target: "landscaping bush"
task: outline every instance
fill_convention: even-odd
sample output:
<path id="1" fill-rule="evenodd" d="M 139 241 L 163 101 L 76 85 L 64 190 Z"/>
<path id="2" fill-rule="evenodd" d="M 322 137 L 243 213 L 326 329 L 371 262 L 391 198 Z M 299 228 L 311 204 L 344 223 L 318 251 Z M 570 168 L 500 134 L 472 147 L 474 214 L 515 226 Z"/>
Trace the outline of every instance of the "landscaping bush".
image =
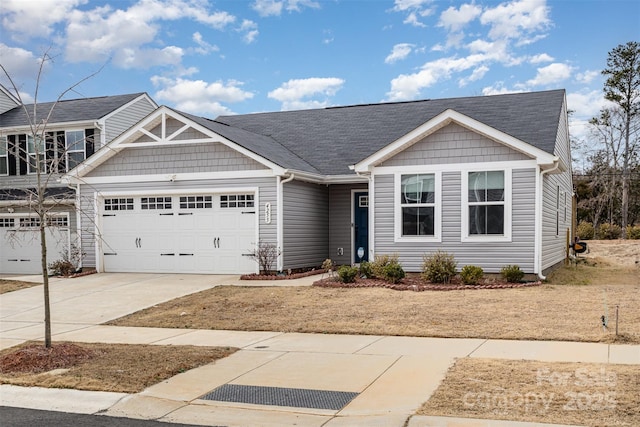
<path id="1" fill-rule="evenodd" d="M 599 226 L 597 235 L 598 239 L 603 239 L 607 240 L 616 239 L 620 238 L 622 231 L 620 226 L 616 224 L 603 223 Z"/>
<path id="2" fill-rule="evenodd" d="M 341 282 L 346 283 L 354 283 L 355 279 L 358 274 L 358 268 L 353 266 L 344 265 L 339 267 L 337 271 L 338 276 Z"/>
<path id="3" fill-rule="evenodd" d="M 592 223 L 590 222 L 585 221 L 581 221 L 577 226 L 577 234 L 580 238 L 582 240 L 590 240 L 594 238 L 595 236 L 595 230 Z"/>
<path id="4" fill-rule="evenodd" d="M 521 281 L 524 277 L 524 273 L 518 265 L 507 265 L 501 269 L 501 274 L 504 279 L 511 283 L 517 283 Z"/>
<path id="5" fill-rule="evenodd" d="M 465 285 L 476 285 L 483 277 L 484 273 L 482 268 L 477 266 L 471 265 L 465 265 L 461 270 L 460 275 L 462 280 Z"/>
<path id="6" fill-rule="evenodd" d="M 53 262 L 49 263 L 48 267 L 52 274 L 58 276 L 69 276 L 74 273 L 76 269 L 70 261 L 66 260 L 60 260 Z"/>
<path id="7" fill-rule="evenodd" d="M 399 257 L 396 253 L 392 255 L 379 255 L 375 256 L 374 261 L 370 263 L 371 277 L 374 278 L 384 279 L 384 270 L 387 265 L 392 264 L 399 264 Z"/>
<path id="8" fill-rule="evenodd" d="M 450 279 L 455 276 L 457 264 L 453 255 L 443 251 L 438 250 L 438 251 L 431 255 L 424 255 L 423 270 L 422 277 L 434 283 L 449 283 Z"/>
<path id="9" fill-rule="evenodd" d="M 399 283 L 401 279 L 405 278 L 405 273 L 402 267 L 399 263 L 388 263 L 383 269 L 383 279 L 388 282 L 395 284 Z"/>
<path id="10" fill-rule="evenodd" d="M 636 225 L 634 226 L 627 226 L 627 237 L 628 239 L 639 240 L 640 238 L 640 225 Z"/>
<path id="11" fill-rule="evenodd" d="M 359 269 L 360 275 L 366 278 L 371 278 L 372 276 L 371 264 L 370 263 L 366 261 L 362 261 L 360 264 L 360 268 Z"/>

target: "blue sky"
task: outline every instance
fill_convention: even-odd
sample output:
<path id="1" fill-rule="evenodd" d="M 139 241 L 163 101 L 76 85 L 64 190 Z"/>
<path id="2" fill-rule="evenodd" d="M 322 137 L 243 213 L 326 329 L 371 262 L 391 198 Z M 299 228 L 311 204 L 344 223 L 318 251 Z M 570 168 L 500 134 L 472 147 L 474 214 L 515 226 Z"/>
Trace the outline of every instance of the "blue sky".
<path id="1" fill-rule="evenodd" d="M 203 116 L 396 101 L 566 88 L 569 106 L 573 111 L 572 136 L 586 139 L 585 122 L 603 107 L 601 70 L 605 67 L 607 54 L 615 46 L 640 38 L 640 3 L 636 0 L 540 0 L 486 1 L 404 0 L 233 0 L 215 1 L 193 0 L 2 0 L 0 7 L 0 63 L 10 72 L 25 101 L 33 101 L 38 60 L 47 48 L 53 61 L 47 64 L 37 100 L 53 101 L 62 91 L 93 72 L 102 69 L 96 76 L 78 86 L 68 97 L 98 96 L 147 91 L 158 103 Z"/>

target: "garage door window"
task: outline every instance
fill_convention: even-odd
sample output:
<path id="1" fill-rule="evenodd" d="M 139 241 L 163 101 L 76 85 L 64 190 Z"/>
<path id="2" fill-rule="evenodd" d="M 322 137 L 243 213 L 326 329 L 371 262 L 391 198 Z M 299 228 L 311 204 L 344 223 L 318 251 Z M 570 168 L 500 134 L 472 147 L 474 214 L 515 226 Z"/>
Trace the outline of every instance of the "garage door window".
<path id="1" fill-rule="evenodd" d="M 180 209 L 208 209 L 213 207 L 212 196 L 180 196 Z"/>
<path id="2" fill-rule="evenodd" d="M 133 198 L 115 198 L 111 199 L 104 199 L 104 211 L 115 211 L 134 210 L 134 205 Z"/>
<path id="3" fill-rule="evenodd" d="M 40 223 L 40 219 L 37 217 L 22 217 L 24 218 L 19 218 L 19 223 L 21 228 L 35 228 L 39 227 Z"/>
<path id="4" fill-rule="evenodd" d="M 237 208 L 254 207 L 254 194 L 238 194 L 236 195 L 224 195 L 220 196 L 220 208 Z"/>
<path id="5" fill-rule="evenodd" d="M 14 226 L 15 222 L 14 218 L 0 218 L 0 228 L 13 228 Z"/>
<path id="6" fill-rule="evenodd" d="M 47 219 L 47 225 L 51 227 L 68 227 L 68 218 L 66 217 L 51 217 Z"/>
<path id="7" fill-rule="evenodd" d="M 141 210 L 153 210 L 172 209 L 172 202 L 171 197 L 142 197 L 141 200 Z"/>

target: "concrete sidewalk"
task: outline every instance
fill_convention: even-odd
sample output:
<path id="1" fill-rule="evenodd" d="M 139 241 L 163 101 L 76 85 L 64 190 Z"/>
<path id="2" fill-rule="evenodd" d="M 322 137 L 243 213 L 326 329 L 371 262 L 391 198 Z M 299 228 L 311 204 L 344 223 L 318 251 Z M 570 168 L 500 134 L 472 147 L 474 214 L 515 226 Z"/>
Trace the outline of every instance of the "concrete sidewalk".
<path id="1" fill-rule="evenodd" d="M 233 346 L 242 349 L 227 358 L 173 377 L 134 395 L 111 393 L 85 392 L 81 399 L 68 390 L 26 389 L 0 385 L 1 401 L 3 405 L 88 413 L 93 413 L 189 424 L 240 426 L 273 426 L 294 425 L 317 426 L 488 426 L 517 425 L 513 423 L 501 424 L 494 421 L 411 416 L 435 390 L 456 358 L 471 357 L 602 363 L 640 364 L 640 346 L 588 343 L 426 338 L 344 335 L 140 328 L 95 325 L 54 335 L 54 340 L 165 345 Z M 343 407 L 336 409 L 319 409 L 206 400 L 202 397 L 218 387 L 227 385 L 249 387 L 269 387 L 279 390 L 303 389 L 353 393 L 355 397 Z M 525 423 L 521 426 L 531 426 L 537 424 Z"/>

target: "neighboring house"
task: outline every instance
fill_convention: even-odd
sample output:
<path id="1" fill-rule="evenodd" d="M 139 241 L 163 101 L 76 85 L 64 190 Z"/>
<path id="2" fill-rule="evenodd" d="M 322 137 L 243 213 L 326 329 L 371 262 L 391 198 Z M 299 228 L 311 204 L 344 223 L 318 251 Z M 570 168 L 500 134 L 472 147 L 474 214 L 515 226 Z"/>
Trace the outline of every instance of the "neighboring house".
<path id="1" fill-rule="evenodd" d="M 95 208 L 94 215 L 82 219 L 82 240 L 86 266 L 113 272 L 245 273 L 257 271 L 257 265 L 247 255 L 259 240 L 273 244 L 282 250 L 277 266 L 279 271 L 320 265 L 327 257 L 339 264 L 359 263 L 358 247 L 364 260 L 383 254 L 398 254 L 406 271 L 420 271 L 424 255 L 443 250 L 454 254 L 459 267 L 469 264 L 481 266 L 486 272 L 497 272 L 507 264 L 518 264 L 525 272 L 541 274 L 564 259 L 567 230 L 571 223 L 572 185 L 565 90 L 554 91 L 366 105 L 309 110 L 226 116 L 211 120 L 160 107 L 68 174 L 64 181 L 79 185 L 79 196 L 85 213 Z"/>
<path id="2" fill-rule="evenodd" d="M 55 261 L 70 256 L 70 250 L 77 240 L 76 232 L 79 212 L 75 209 L 76 190 L 58 182 L 59 178 L 117 136 L 157 108 L 155 102 L 143 93 L 59 101 L 55 106 L 53 102 L 37 103 L 37 119 L 40 123 L 49 116 L 46 126 L 44 143 L 36 148 L 38 141 L 34 142 L 25 110 L 11 93 L 0 85 L 0 273 L 37 273 L 41 271 L 40 238 L 36 231 L 40 221 L 28 202 L 33 198 L 36 185 L 35 155 L 37 151 L 41 155 L 48 170 L 44 171 L 50 178 L 46 186 L 45 202 L 51 209 L 48 218 L 47 237 L 48 261 Z M 30 104 L 25 106 L 32 115 L 34 105 Z M 51 167 L 56 169 L 54 173 L 49 174 Z"/>

